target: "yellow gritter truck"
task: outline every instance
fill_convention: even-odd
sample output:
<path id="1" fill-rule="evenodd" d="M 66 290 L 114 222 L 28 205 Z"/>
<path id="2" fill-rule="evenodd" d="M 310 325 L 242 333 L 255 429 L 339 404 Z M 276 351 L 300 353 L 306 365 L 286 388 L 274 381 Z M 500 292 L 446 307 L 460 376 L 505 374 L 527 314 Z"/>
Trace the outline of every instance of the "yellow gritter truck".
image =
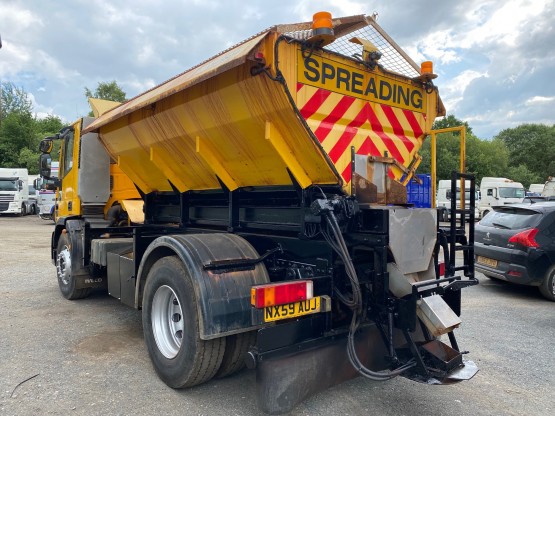
<path id="1" fill-rule="evenodd" d="M 461 289 L 475 283 L 472 244 L 453 220 L 449 229 L 439 228 L 436 209 L 416 208 L 407 203 L 406 188 L 420 161 L 418 151 L 437 116 L 445 114 L 430 61 L 417 66 L 374 20 L 365 15 L 337 18 L 319 11 L 311 22 L 274 26 L 125 103 L 97 110 L 98 117 L 79 121 L 41 143 L 43 175 L 47 177 L 53 140 L 61 140 L 59 187 L 63 198 L 50 245 L 62 296 L 70 300 L 81 298 L 97 287 L 142 312 L 145 341 L 156 373 L 173 388 L 189 387 L 234 373 L 246 366 L 256 370 L 258 403 L 265 413 L 286 413 L 313 393 L 359 375 L 381 382 L 399 376 L 429 384 L 444 384 L 472 378 L 478 368 L 461 354 L 453 332 L 461 323 Z M 474 187 L 473 175 L 454 174 L 453 182 L 463 177 Z M 463 264 L 454 257 L 461 250 Z"/>

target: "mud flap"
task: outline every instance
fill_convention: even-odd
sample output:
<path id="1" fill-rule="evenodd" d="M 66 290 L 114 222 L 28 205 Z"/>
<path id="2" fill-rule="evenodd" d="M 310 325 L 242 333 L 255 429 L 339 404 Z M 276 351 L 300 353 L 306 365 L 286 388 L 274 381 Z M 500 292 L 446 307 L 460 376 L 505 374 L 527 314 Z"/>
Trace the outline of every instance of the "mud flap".
<path id="1" fill-rule="evenodd" d="M 271 357 L 271 352 L 260 358 L 257 366 L 256 385 L 258 405 L 261 410 L 270 414 L 282 414 L 287 413 L 304 400 L 313 395 L 343 382 L 359 376 L 347 358 L 347 337 L 345 336 L 332 342 L 320 343 L 315 347 L 288 355 Z M 387 369 L 387 353 L 382 339 L 376 326 L 372 325 L 356 335 L 356 346 L 359 357 L 366 366 L 378 370 Z"/>
<path id="2" fill-rule="evenodd" d="M 359 375 L 350 363 L 347 356 L 347 336 L 333 340 L 329 338 L 297 344 L 297 349 L 304 345 L 313 345 L 298 351 L 289 350 L 289 354 L 284 355 L 282 349 L 265 353 L 258 356 L 256 379 L 257 400 L 260 409 L 269 414 L 284 414 L 289 412 L 299 404 L 311 396 Z M 417 367 L 402 374 L 401 377 L 429 385 L 447 385 L 470 379 L 478 372 L 478 367 L 471 361 L 464 361 L 461 353 L 436 340 L 420 345 L 421 352 L 426 354 L 427 361 L 433 363 L 433 367 L 424 367 L 419 371 Z M 383 339 L 376 325 L 373 324 L 358 332 L 355 340 L 357 353 L 362 363 L 376 372 L 390 368 L 390 358 Z M 398 352 L 409 351 L 407 344 L 403 345 L 402 334 L 396 329 L 394 344 Z"/>

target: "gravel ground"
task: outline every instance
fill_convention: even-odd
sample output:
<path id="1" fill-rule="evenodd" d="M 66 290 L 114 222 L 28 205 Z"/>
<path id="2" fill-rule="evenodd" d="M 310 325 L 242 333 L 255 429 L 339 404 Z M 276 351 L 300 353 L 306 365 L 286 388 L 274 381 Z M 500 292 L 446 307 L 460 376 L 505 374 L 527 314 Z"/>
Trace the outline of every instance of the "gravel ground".
<path id="1" fill-rule="evenodd" d="M 101 292 L 81 301 L 65 301 L 59 292 L 54 269 L 49 257 L 49 245 L 53 224 L 32 216 L 21 218 L 0 215 L 0 415 L 259 415 L 255 397 L 255 373 L 247 369 L 228 379 L 216 380 L 189 390 L 173 390 L 164 385 L 155 374 L 143 343 L 140 313 Z M 480 371 L 472 380 L 451 386 L 426 386 L 400 378 L 380 384 L 359 378 L 318 394 L 295 409 L 296 415 L 555 415 L 554 389 L 555 343 L 552 336 L 555 326 L 555 304 L 544 300 L 535 288 L 519 287 L 492 281 L 479 274 L 480 285 L 463 290 L 463 325 L 457 333 L 459 344 L 479 366 Z"/>

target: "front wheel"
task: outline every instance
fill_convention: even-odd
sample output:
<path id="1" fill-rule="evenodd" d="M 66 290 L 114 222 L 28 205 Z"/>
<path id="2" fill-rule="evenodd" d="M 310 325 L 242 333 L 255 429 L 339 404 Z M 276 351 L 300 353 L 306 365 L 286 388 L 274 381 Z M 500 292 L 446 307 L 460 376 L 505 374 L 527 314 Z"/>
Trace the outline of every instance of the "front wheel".
<path id="1" fill-rule="evenodd" d="M 541 285 L 539 287 L 541 294 L 547 299 L 551 301 L 555 301 L 555 264 L 548 269 Z"/>
<path id="2" fill-rule="evenodd" d="M 56 266 L 58 282 L 61 293 L 67 300 L 75 300 L 84 298 L 90 294 L 91 288 L 78 288 L 75 273 L 76 262 L 72 253 L 71 245 L 67 233 L 63 232 L 60 236 L 57 247 Z"/>
<path id="3" fill-rule="evenodd" d="M 176 256 L 164 257 L 156 262 L 149 273 L 145 284 L 142 313 L 145 342 L 156 372 L 163 382 L 173 388 L 183 388 L 195 386 L 211 379 L 219 369 L 225 351 L 226 337 L 209 340 L 201 340 L 199 331 L 198 304 L 193 283 L 188 271 Z"/>

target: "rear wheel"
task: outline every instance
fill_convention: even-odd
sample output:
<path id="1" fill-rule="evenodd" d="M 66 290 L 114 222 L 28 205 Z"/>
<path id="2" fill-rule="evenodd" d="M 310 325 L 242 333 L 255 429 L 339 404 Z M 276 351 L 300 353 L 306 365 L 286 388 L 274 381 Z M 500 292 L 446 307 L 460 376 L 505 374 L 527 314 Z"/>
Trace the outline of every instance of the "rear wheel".
<path id="1" fill-rule="evenodd" d="M 245 367 L 245 357 L 250 347 L 256 343 L 256 330 L 227 337 L 225 352 L 220 367 L 215 376 L 217 378 L 223 378 L 232 375 Z"/>
<path id="2" fill-rule="evenodd" d="M 225 351 L 226 337 L 209 340 L 202 340 L 199 333 L 198 304 L 193 283 L 188 271 L 177 257 L 171 255 L 156 262 L 149 273 L 145 284 L 142 313 L 145 342 L 156 372 L 163 382 L 174 388 L 191 387 L 210 380 L 216 373 L 221 364 Z"/>
<path id="3" fill-rule="evenodd" d="M 84 298 L 90 294 L 91 288 L 78 288 L 75 274 L 76 262 L 72 254 L 71 245 L 67 233 L 62 233 L 59 239 L 57 248 L 56 267 L 59 287 L 62 294 L 67 300 L 75 300 Z"/>
<path id="4" fill-rule="evenodd" d="M 555 301 L 555 264 L 548 269 L 541 285 L 539 287 L 541 294 L 547 299 L 551 301 Z"/>

